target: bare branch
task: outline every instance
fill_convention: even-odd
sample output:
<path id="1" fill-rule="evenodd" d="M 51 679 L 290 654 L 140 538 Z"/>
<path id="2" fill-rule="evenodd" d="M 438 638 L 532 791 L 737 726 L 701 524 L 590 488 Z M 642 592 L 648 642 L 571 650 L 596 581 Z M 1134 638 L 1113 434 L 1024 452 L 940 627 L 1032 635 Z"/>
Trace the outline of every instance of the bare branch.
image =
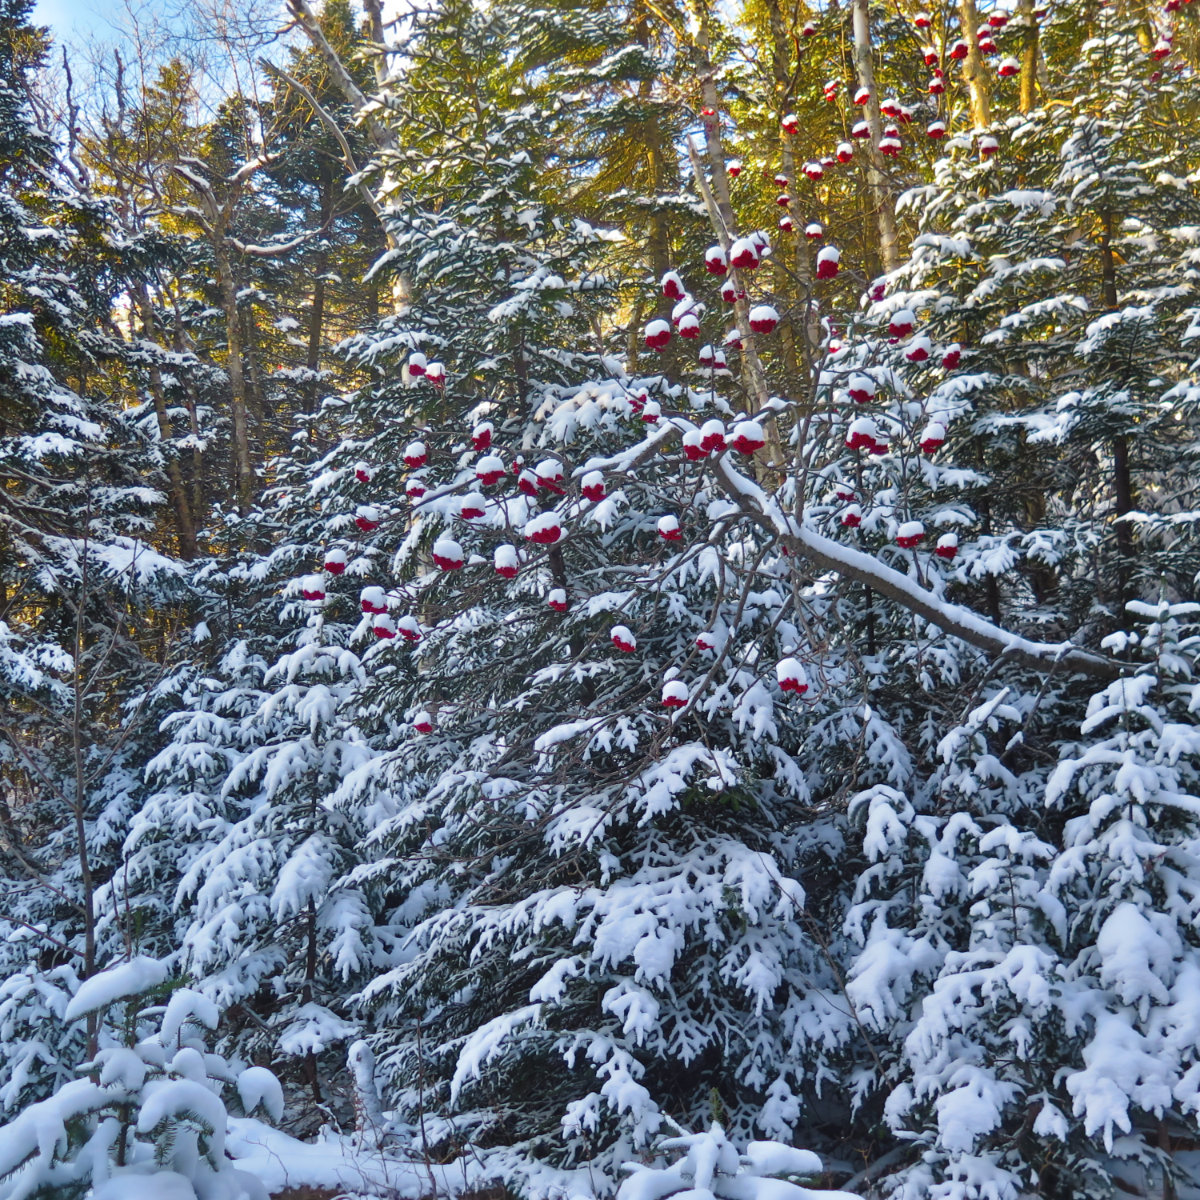
<path id="1" fill-rule="evenodd" d="M 235 188 L 248 180 L 262 168 L 268 165 L 277 158 L 278 154 L 263 154 L 249 160 L 236 170 L 228 179 L 228 183 Z"/>
<path id="2" fill-rule="evenodd" d="M 716 475 L 725 493 L 744 510 L 766 516 L 789 550 L 817 567 L 862 584 L 934 624 L 947 633 L 991 654 L 1007 657 L 1039 671 L 1053 664 L 1093 677 L 1111 680 L 1136 671 L 1136 664 L 1120 662 L 1065 642 L 1056 644 L 1031 641 L 1006 630 L 962 606 L 946 601 L 871 555 L 837 542 L 788 517 L 758 486 L 735 469 L 724 455 L 713 464 Z"/>
<path id="3" fill-rule="evenodd" d="M 264 60 L 263 66 L 267 73 L 281 80 L 302 96 L 338 143 L 344 164 L 356 190 L 363 201 L 382 223 L 383 210 L 371 190 L 359 177 L 360 171 L 347 138 L 334 118 L 305 85 L 276 65 Z"/>
<path id="4" fill-rule="evenodd" d="M 247 244 L 230 235 L 225 236 L 227 244 L 241 254 L 261 258 L 271 258 L 289 253 L 327 232 L 332 220 L 332 217 L 316 229 L 308 231 L 286 242 L 267 245 Z"/>
<path id="5" fill-rule="evenodd" d="M 287 0 L 288 11 L 326 63 L 337 86 L 350 104 L 360 111 L 366 108 L 369 99 L 356 82 L 343 62 L 326 37 L 315 14 L 306 0 Z M 396 149 L 395 137 L 376 121 L 368 117 L 366 124 L 371 138 L 380 149 Z"/>

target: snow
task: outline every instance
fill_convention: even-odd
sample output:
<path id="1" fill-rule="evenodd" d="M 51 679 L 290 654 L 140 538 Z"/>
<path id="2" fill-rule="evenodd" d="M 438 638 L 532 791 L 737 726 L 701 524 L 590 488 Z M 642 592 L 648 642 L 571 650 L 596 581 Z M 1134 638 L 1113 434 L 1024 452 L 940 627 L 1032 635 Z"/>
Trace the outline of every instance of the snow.
<path id="1" fill-rule="evenodd" d="M 151 547 L 135 539 L 116 538 L 102 545 L 90 545 L 89 550 L 93 558 L 110 574 L 123 577 L 132 586 L 143 586 L 162 577 L 183 577 L 187 570 L 185 564 L 162 554 Z M 158 492 L 151 492 L 146 497 L 152 503 L 161 503 L 162 497 Z"/>
<path id="2" fill-rule="evenodd" d="M 562 535 L 561 525 L 557 515 L 550 512 L 537 514 L 524 525 L 523 533 L 526 538 L 538 544 L 552 545 L 559 541 Z"/>
<path id="3" fill-rule="evenodd" d="M 326 1007 L 312 1001 L 298 1007 L 279 1035 L 278 1045 L 283 1054 L 300 1058 L 310 1053 L 319 1054 L 332 1045 L 358 1037 L 359 1030 L 357 1026 L 342 1019 Z"/>
<path id="4" fill-rule="evenodd" d="M 421 1200 L 435 1186 L 439 1195 L 452 1196 L 493 1184 L 498 1174 L 518 1165 L 503 1153 L 475 1152 L 446 1163 L 431 1163 L 419 1154 L 409 1158 L 393 1147 L 386 1155 L 366 1154 L 352 1137 L 327 1133 L 315 1141 L 300 1141 L 254 1118 L 230 1118 L 227 1148 L 239 1170 L 258 1180 L 273 1194 L 292 1188 L 310 1187 L 361 1196 L 365 1188 L 404 1200 Z M 529 1184 L 532 1200 L 591 1200 L 595 1193 L 594 1178 L 586 1169 L 572 1171 L 543 1166 L 530 1171 Z"/>
<path id="5" fill-rule="evenodd" d="M 850 1193 L 830 1190 L 814 1190 L 778 1176 L 806 1177 L 821 1173 L 823 1165 L 816 1154 L 775 1142 L 752 1142 L 744 1155 L 739 1155 L 719 1124 L 714 1123 L 707 1132 L 663 1139 L 660 1150 L 682 1152 L 682 1157 L 667 1167 L 634 1162 L 623 1165 L 628 1176 L 617 1191 L 617 1200 L 660 1200 L 671 1195 L 697 1200 L 827 1200 L 850 1200 Z"/>
<path id="6" fill-rule="evenodd" d="M 622 623 L 612 627 L 610 631 L 610 639 L 622 649 L 636 649 L 636 639 L 631 629 Z"/>
<path id="7" fill-rule="evenodd" d="M 154 1130 L 160 1123 L 172 1118 L 196 1119 L 204 1126 L 209 1138 L 210 1156 L 214 1163 L 223 1159 L 226 1128 L 226 1109 L 220 1098 L 204 1084 L 188 1079 L 150 1081 L 146 1086 L 136 1125 L 137 1130 L 144 1133 Z"/>
<path id="8" fill-rule="evenodd" d="M 822 1173 L 823 1165 L 819 1157 L 812 1152 L 768 1141 L 749 1142 L 746 1148 L 745 1159 L 756 1175 L 773 1175 L 816 1176 Z"/>
<path id="9" fill-rule="evenodd" d="M 1112 1152 L 1115 1130 L 1128 1133 L 1132 1127 L 1130 1108 L 1135 1107 L 1151 1114 L 1161 1114 L 1171 1103 L 1171 1064 L 1153 1051 L 1154 1047 L 1116 1012 L 1097 1016 L 1093 1035 L 1082 1051 L 1084 1069 L 1072 1072 L 1066 1077 L 1066 1089 L 1073 1099 L 1072 1115 L 1083 1118 L 1084 1130 L 1088 1136 L 1100 1136 L 1106 1149 Z"/>
<path id="10" fill-rule="evenodd" d="M 1160 914 L 1145 914 L 1129 901 L 1116 906 L 1106 919 L 1096 937 L 1100 982 L 1112 989 L 1121 1002 L 1138 1008 L 1144 1021 L 1152 1003 L 1166 1004 L 1170 996 L 1169 989 L 1175 974 L 1175 965 L 1183 950 L 1172 923 Z"/>
<path id="11" fill-rule="evenodd" d="M 197 1195 L 190 1180 L 177 1172 L 157 1169 L 149 1173 L 142 1173 L 136 1169 L 121 1171 L 95 1189 L 91 1195 L 93 1200 L 197 1200 Z"/>
<path id="12" fill-rule="evenodd" d="M 772 305 L 763 304 L 752 307 L 747 316 L 752 329 L 757 330 L 761 327 L 769 332 L 779 322 L 779 313 Z"/>
<path id="13" fill-rule="evenodd" d="M 461 544 L 456 540 L 444 535 L 436 539 L 432 548 L 432 554 L 435 560 L 442 559 L 448 564 L 462 564 L 465 560 Z"/>
<path id="14" fill-rule="evenodd" d="M 539 754 L 545 754 L 552 750 L 562 743 L 572 740 L 583 733 L 592 731 L 597 723 L 591 720 L 580 720 L 557 725 L 540 734 L 534 739 L 533 748 Z"/>
<path id="15" fill-rule="evenodd" d="M 84 981 L 67 1006 L 63 1019 L 70 1022 L 104 1009 L 120 1000 L 143 996 L 162 985 L 169 976 L 169 964 L 165 961 L 139 955 L 123 963 L 119 963 Z"/>
<path id="16" fill-rule="evenodd" d="M 541 1004 L 527 1005 L 488 1021 L 466 1038 L 459 1053 L 450 1086 L 452 1100 L 456 1099 L 463 1086 L 471 1081 L 480 1079 L 487 1064 L 506 1050 L 508 1043 L 524 1029 L 537 1023 L 541 1014 Z"/>
<path id="17" fill-rule="evenodd" d="M 210 998 L 190 988 L 182 987 L 174 990 L 169 997 L 160 1025 L 159 1038 L 165 1047 L 179 1044 L 188 1023 L 194 1023 L 212 1031 L 216 1028 L 220 1018 L 220 1011 Z"/>
<path id="18" fill-rule="evenodd" d="M 330 881 L 332 868 L 325 836 L 319 832 L 303 840 L 280 866 L 270 900 L 271 910 L 277 920 L 283 921 L 304 911 L 310 899 L 323 895 Z"/>
<path id="19" fill-rule="evenodd" d="M 282 1121 L 284 1111 L 284 1096 L 282 1087 L 277 1077 L 267 1067 L 253 1066 L 241 1071 L 237 1078 L 237 1090 L 245 1112 L 250 1115 L 259 1105 L 273 1121 Z"/>
<path id="20" fill-rule="evenodd" d="M 89 1080 L 72 1080 L 64 1085 L 49 1099 L 28 1106 L 8 1124 L 0 1128 L 0 1179 L 10 1175 L 27 1163 L 26 1170 L 31 1174 L 39 1168 L 44 1171 L 59 1146 L 67 1144 L 69 1123 L 103 1103 L 105 1092 Z"/>

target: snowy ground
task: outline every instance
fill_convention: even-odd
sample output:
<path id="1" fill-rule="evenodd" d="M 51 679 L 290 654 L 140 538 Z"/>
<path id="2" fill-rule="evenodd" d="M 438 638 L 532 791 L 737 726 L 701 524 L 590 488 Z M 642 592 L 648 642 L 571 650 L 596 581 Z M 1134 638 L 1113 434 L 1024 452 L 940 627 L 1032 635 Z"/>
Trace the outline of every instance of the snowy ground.
<path id="1" fill-rule="evenodd" d="M 385 1197 L 392 1200 L 433 1196 L 447 1197 L 493 1185 L 517 1165 L 502 1156 L 458 1160 L 445 1165 L 405 1159 L 402 1153 L 381 1153 L 357 1146 L 353 1138 L 333 1135 L 314 1143 L 300 1141 L 253 1118 L 229 1118 L 226 1148 L 238 1168 L 261 1180 L 272 1194 L 295 1188 L 340 1189 L 352 1195 Z M 532 1200 L 590 1200 L 596 1193 L 586 1171 L 564 1171 L 524 1161 L 520 1166 L 523 1188 Z"/>
<path id="2" fill-rule="evenodd" d="M 272 1193 L 303 1186 L 365 1192 L 388 1192 L 396 1196 L 415 1197 L 428 1192 L 431 1184 L 429 1170 L 422 1164 L 412 1164 L 357 1147 L 350 1138 L 335 1137 L 316 1143 L 302 1142 L 251 1118 L 230 1118 L 227 1148 L 238 1168 L 260 1179 Z"/>
<path id="3" fill-rule="evenodd" d="M 495 1186 L 498 1180 L 515 1173 L 522 1175 L 522 1191 L 534 1200 L 594 1200 L 598 1193 L 608 1193 L 612 1185 L 598 1187 L 586 1170 L 566 1171 L 542 1166 L 504 1154 L 458 1160 L 445 1165 L 405 1159 L 401 1152 L 382 1153 L 357 1146 L 353 1138 L 335 1135 L 314 1143 L 302 1142 L 252 1118 L 229 1118 L 227 1148 L 237 1167 L 261 1181 L 272 1195 L 293 1190 L 338 1191 L 348 1200 L 417 1200 L 421 1197 L 451 1197 Z M 784 1188 L 786 1200 L 842 1200 L 850 1193 L 837 1191 L 816 1192 L 775 1180 L 772 1186 Z M 1132 1194 L 1153 1194 L 1146 1190 L 1152 1182 L 1136 1164 L 1130 1163 L 1123 1174 Z M 686 1159 L 666 1171 L 651 1168 L 641 1171 L 652 1191 L 664 1177 L 681 1169 L 690 1180 Z M 753 1162 L 752 1174 L 790 1173 L 787 1163 Z M 1200 1154 L 1186 1151 L 1177 1156 L 1188 1171 L 1200 1171 Z M 808 1153 L 766 1142 L 750 1147 L 752 1161 L 755 1147 L 795 1156 Z M 628 1200 L 640 1200 L 639 1189 L 631 1179 L 620 1194 Z M 1178 1193 L 1178 1200 L 1200 1200 L 1200 1190 L 1184 1187 Z M 716 1186 L 715 1197 L 722 1197 L 725 1189 Z M 752 1182 L 760 1186 L 769 1182 L 759 1178 Z M 706 1135 L 680 1141 L 700 1141 Z"/>

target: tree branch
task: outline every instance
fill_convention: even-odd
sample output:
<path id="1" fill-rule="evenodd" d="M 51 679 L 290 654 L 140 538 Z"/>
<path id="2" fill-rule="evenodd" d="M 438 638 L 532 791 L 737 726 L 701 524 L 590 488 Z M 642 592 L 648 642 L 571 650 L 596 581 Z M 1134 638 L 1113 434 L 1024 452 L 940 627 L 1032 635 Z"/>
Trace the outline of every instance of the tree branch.
<path id="1" fill-rule="evenodd" d="M 871 555 L 835 541 L 788 517 L 761 488 L 736 470 L 725 455 L 715 460 L 712 466 L 725 494 L 746 511 L 764 515 L 790 551 L 822 569 L 862 584 L 939 627 L 943 631 L 991 654 L 1004 656 L 1035 669 L 1057 666 L 1107 681 L 1134 672 L 1138 664 L 1121 662 L 1065 642 L 1056 644 L 1031 641 L 1006 630 L 966 608 L 943 599 Z"/>
<path id="2" fill-rule="evenodd" d="M 1010 632 L 969 609 L 946 600 L 870 555 L 824 536 L 785 512 L 767 492 L 737 469 L 727 452 L 710 463 L 723 492 L 745 513 L 777 535 L 793 557 L 803 558 L 820 570 L 857 582 L 925 619 L 947 633 L 987 653 L 1006 657 L 1039 671 L 1052 666 L 1108 681 L 1137 672 L 1140 664 L 1118 660 L 1068 643 L 1035 642 Z M 593 470 L 624 475 L 649 458 L 666 450 L 669 442 L 694 427 L 691 422 L 675 419 L 662 425 L 637 445 L 609 458 L 591 458 L 571 473 L 576 477 Z"/>
<path id="3" fill-rule="evenodd" d="M 350 104 L 360 111 L 368 105 L 369 99 L 358 85 L 338 54 L 326 38 L 319 21 L 306 0 L 287 0 L 288 11 L 327 65 L 338 88 Z M 367 117 L 366 122 L 368 131 L 372 139 L 380 149 L 396 149 L 395 138 L 374 119 Z"/>
<path id="4" fill-rule="evenodd" d="M 338 143 L 344 164 L 355 189 L 379 221 L 383 223 L 383 210 L 368 186 L 359 177 L 360 171 L 347 138 L 332 115 L 316 98 L 314 94 L 301 82 L 274 64 L 264 59 L 263 66 L 267 73 L 278 78 L 302 96 Z"/>

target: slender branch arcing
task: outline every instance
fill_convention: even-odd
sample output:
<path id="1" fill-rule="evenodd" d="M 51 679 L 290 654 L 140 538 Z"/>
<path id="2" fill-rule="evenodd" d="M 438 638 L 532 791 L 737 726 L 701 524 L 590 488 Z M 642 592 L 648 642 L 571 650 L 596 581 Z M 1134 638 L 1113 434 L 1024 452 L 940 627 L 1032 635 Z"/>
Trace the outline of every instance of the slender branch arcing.
<path id="1" fill-rule="evenodd" d="M 765 515 L 791 553 L 804 558 L 817 567 L 862 584 L 934 624 L 948 634 L 990 654 L 1004 656 L 1040 671 L 1052 665 L 1106 681 L 1135 672 L 1137 664 L 1121 662 L 1065 642 L 1056 644 L 1031 641 L 1006 630 L 964 607 L 947 601 L 865 552 L 843 545 L 788 517 L 762 490 L 721 457 L 714 462 L 716 477 L 729 498 L 746 511 Z"/>
<path id="2" fill-rule="evenodd" d="M 309 88 L 276 65 L 264 60 L 263 67 L 270 74 L 281 80 L 302 96 L 338 143 L 344 165 L 356 191 L 375 216 L 383 224 L 383 210 L 372 191 L 360 177 L 360 171 L 347 138 L 332 115 L 316 98 Z"/>
<path id="3" fill-rule="evenodd" d="M 356 82 L 339 55 L 325 36 L 317 17 L 306 0 L 287 0 L 288 11 L 328 66 L 334 81 L 348 102 L 361 113 L 368 105 L 369 99 Z M 396 138 L 383 126 L 369 116 L 365 122 L 369 135 L 379 149 L 396 149 Z"/>
<path id="4" fill-rule="evenodd" d="M 1041 672 L 1050 666 L 1107 681 L 1137 673 L 1140 664 L 1114 659 L 1067 642 L 1049 643 L 1032 641 L 1007 630 L 971 610 L 943 598 L 869 554 L 828 538 L 785 512 L 776 499 L 737 469 L 728 453 L 712 459 L 712 469 L 722 490 L 741 510 L 780 539 L 793 558 L 806 560 L 815 567 L 861 584 L 932 623 L 946 633 L 991 655 L 1002 656 Z M 637 464 L 666 449 L 671 440 L 693 426 L 688 421 L 674 419 L 619 455 L 589 459 L 571 473 L 577 476 L 593 470 L 627 475 Z"/>

